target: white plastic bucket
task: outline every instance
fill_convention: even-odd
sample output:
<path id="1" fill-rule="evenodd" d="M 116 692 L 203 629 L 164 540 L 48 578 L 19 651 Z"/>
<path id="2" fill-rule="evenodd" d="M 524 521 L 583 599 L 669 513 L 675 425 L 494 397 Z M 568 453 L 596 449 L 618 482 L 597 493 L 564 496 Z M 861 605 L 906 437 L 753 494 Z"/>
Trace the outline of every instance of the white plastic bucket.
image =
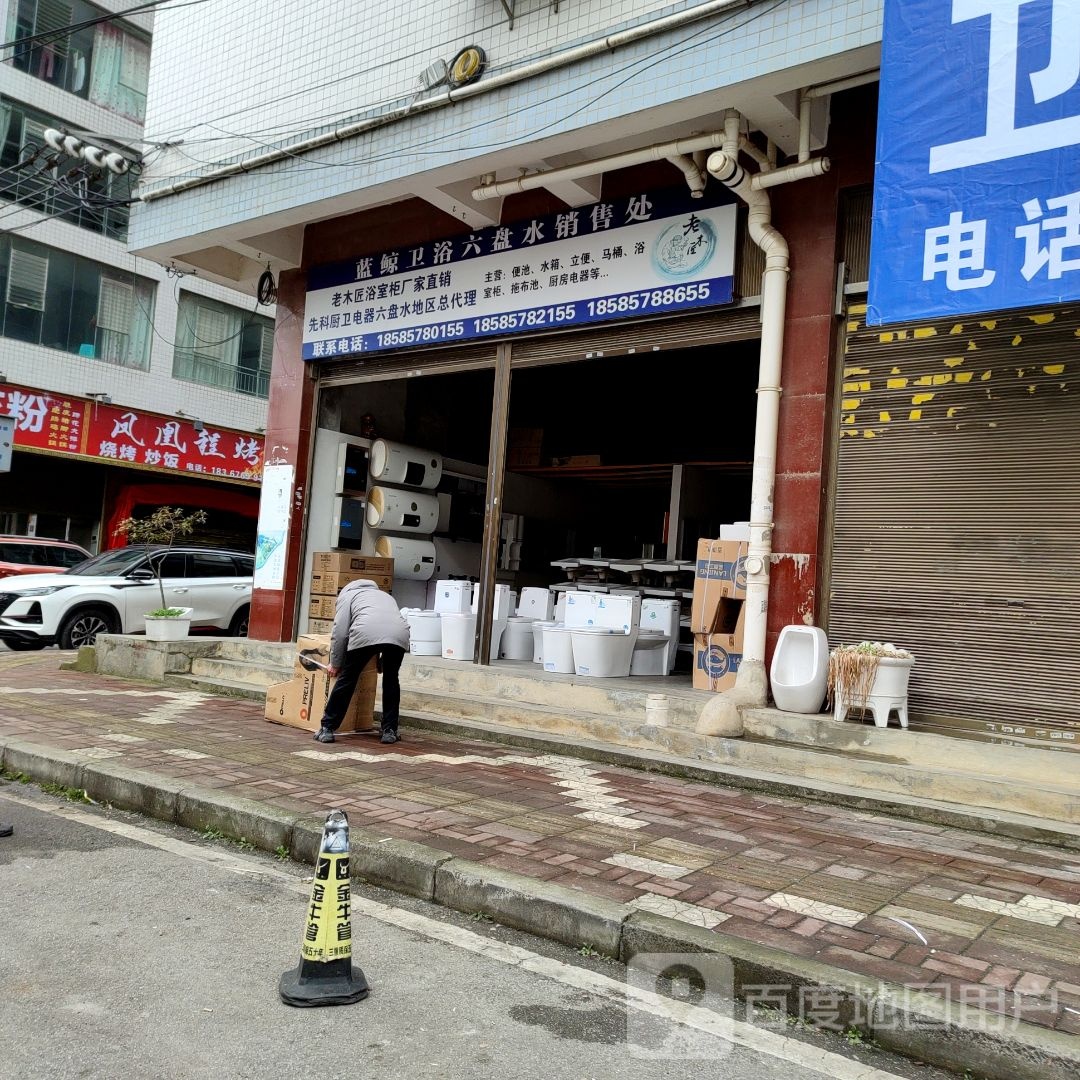
<path id="1" fill-rule="evenodd" d="M 559 624 L 544 625 L 542 632 L 543 642 L 543 667 L 546 672 L 573 674 L 575 670 L 571 630 Z"/>
<path id="2" fill-rule="evenodd" d="M 533 628 L 534 620 L 523 617 L 511 617 L 507 622 L 502 638 L 500 654 L 504 659 L 524 661 L 531 661 L 534 657 L 534 635 Z"/>
<path id="3" fill-rule="evenodd" d="M 465 661 L 471 661 L 473 657 L 475 641 L 476 617 L 470 613 L 442 613 L 440 616 L 442 645 L 441 654 L 443 658 Z"/>

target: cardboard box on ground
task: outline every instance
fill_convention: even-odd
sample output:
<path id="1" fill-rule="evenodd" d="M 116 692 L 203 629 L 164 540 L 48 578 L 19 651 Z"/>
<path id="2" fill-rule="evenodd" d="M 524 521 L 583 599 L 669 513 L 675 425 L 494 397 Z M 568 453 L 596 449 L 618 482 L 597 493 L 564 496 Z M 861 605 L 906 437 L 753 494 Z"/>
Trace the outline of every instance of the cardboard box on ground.
<path id="1" fill-rule="evenodd" d="M 746 593 L 745 561 L 748 547 L 747 542 L 700 539 L 698 543 L 691 617 L 691 629 L 694 634 L 693 688 L 718 692 L 728 689 L 734 685 L 743 650 L 744 604 Z"/>
<path id="2" fill-rule="evenodd" d="M 306 671 L 299 662 L 299 653 L 306 650 L 314 650 L 313 659 L 323 664 L 329 664 L 330 640 L 329 634 L 309 634 L 300 636 L 296 644 L 297 655 L 293 679 L 273 685 L 267 689 L 264 716 L 268 721 L 315 732 L 320 727 L 328 697 L 334 681 L 325 670 Z M 374 658 L 362 673 L 349 708 L 338 731 L 343 733 L 368 731 L 375 728 L 374 709 L 378 675 Z"/>

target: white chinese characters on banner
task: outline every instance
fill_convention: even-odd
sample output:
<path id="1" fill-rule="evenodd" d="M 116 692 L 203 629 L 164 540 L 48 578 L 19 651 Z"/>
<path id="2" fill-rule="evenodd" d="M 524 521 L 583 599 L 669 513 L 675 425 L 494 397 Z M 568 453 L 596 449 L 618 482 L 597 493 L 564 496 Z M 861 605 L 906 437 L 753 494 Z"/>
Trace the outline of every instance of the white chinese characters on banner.
<path id="1" fill-rule="evenodd" d="M 886 0 L 868 317 L 870 324 L 969 312 L 979 312 L 1080 299 L 1080 63 L 1080 2 L 1076 0 Z"/>

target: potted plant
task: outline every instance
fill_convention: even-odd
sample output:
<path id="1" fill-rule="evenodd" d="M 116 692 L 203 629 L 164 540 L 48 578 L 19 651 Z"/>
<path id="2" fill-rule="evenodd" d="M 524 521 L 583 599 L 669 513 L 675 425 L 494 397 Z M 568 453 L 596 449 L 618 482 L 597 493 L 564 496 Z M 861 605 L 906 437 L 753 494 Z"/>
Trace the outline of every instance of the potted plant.
<path id="1" fill-rule="evenodd" d="M 146 623 L 145 633 L 149 640 L 163 641 L 180 640 L 187 637 L 190 629 L 192 608 L 169 607 L 166 602 L 161 570 L 164 561 L 176 540 L 191 535 L 197 525 L 205 523 L 207 514 L 201 510 L 187 514 L 180 508 L 162 506 L 144 519 L 126 518 L 117 525 L 116 532 L 134 544 L 158 545 L 158 549 L 150 553 L 149 560 L 158 584 L 161 601 L 161 607 L 144 615 Z"/>
<path id="2" fill-rule="evenodd" d="M 913 654 L 890 643 L 863 641 L 856 644 L 840 646 L 829 655 L 828 690 L 836 721 L 843 721 L 850 709 L 858 709 L 864 717 L 868 709 L 873 715 L 876 727 L 886 727 L 890 711 L 897 710 L 902 728 L 908 727 L 907 692 L 910 672 L 915 660 Z"/>

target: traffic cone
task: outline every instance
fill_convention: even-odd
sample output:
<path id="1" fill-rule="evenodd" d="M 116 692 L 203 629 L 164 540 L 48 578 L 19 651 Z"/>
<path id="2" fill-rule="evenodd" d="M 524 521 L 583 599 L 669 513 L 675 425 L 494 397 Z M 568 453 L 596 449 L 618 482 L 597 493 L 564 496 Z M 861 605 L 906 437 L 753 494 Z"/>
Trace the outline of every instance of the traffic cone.
<path id="1" fill-rule="evenodd" d="M 299 1007 L 348 1004 L 357 1002 L 368 996 L 370 988 L 363 971 L 352 964 L 351 944 L 349 839 L 347 814 L 334 809 L 328 816 L 324 826 L 307 915 L 299 965 L 283 974 L 279 984 L 279 994 L 286 1004 Z"/>

